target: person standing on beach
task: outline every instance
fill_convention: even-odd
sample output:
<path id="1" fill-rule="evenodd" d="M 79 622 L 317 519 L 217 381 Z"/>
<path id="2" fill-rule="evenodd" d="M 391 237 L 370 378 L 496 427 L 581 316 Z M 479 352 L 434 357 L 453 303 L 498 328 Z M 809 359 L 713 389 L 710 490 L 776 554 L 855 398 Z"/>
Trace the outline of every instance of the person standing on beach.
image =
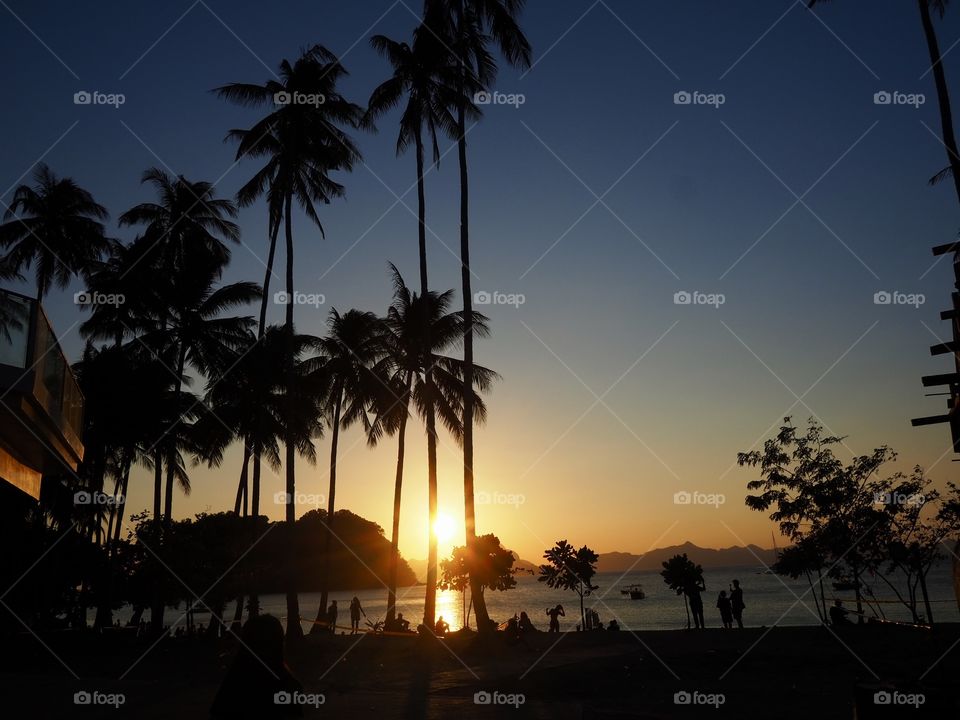
<path id="1" fill-rule="evenodd" d="M 731 609 L 731 601 L 727 596 L 727 592 L 724 590 L 720 592 L 717 602 L 717 608 L 719 609 L 723 626 L 726 629 L 732 628 L 733 619 Z"/>
<path id="2" fill-rule="evenodd" d="M 366 617 L 365 613 L 357 596 L 354 596 L 350 604 L 351 628 L 351 634 L 357 634 L 359 631 L 359 625 L 361 612 Z"/>
<path id="3" fill-rule="evenodd" d="M 739 580 L 735 579 L 732 582 L 730 598 L 730 603 L 733 619 L 737 622 L 738 628 L 743 629 L 742 613 L 745 608 L 743 601 L 743 592 L 740 586 Z"/>
<path id="4" fill-rule="evenodd" d="M 696 629 L 705 629 L 704 613 L 701 592 L 706 590 L 704 581 L 701 578 L 688 585 L 685 591 L 689 599 L 691 615 L 693 616 Z"/>
<path id="5" fill-rule="evenodd" d="M 553 608 L 547 608 L 546 613 L 550 618 L 548 632 L 552 633 L 555 632 L 560 632 L 559 616 L 566 616 L 562 605 L 559 604 Z"/>
<path id="6" fill-rule="evenodd" d="M 336 634 L 336 625 L 338 614 L 337 602 L 332 600 L 328 609 L 327 616 L 327 623 L 330 634 Z"/>

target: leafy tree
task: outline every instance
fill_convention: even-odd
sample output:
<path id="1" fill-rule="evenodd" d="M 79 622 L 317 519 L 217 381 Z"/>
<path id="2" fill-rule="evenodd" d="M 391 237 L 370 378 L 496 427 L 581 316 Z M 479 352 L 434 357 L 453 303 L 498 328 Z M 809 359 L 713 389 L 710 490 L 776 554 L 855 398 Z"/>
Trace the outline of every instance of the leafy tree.
<path id="1" fill-rule="evenodd" d="M 687 629 L 690 630 L 690 615 L 687 597 L 690 587 L 702 587 L 704 583 L 703 574 L 703 568 L 698 564 L 693 563 L 685 553 L 672 556 L 669 560 L 662 562 L 661 576 L 670 589 L 675 591 L 677 595 L 683 595 L 687 619 Z"/>
<path id="2" fill-rule="evenodd" d="M 598 554 L 585 545 L 577 550 L 565 540 L 559 540 L 554 547 L 547 549 L 543 556 L 548 562 L 539 566 L 538 581 L 547 583 L 548 587 L 574 591 L 580 597 L 581 627 L 586 627 L 583 600 L 600 586 L 590 584 L 596 572 L 596 564 L 598 560 Z M 478 624 L 482 620 L 478 613 Z"/>
<path id="3" fill-rule="evenodd" d="M 441 579 L 438 586 L 442 590 L 453 590 L 461 593 L 464 605 L 466 604 L 466 590 L 470 585 L 471 568 L 484 590 L 505 591 L 512 589 L 516 586 L 514 563 L 516 558 L 511 551 L 501 546 L 499 538 L 491 533 L 477 538 L 476 543 L 471 550 L 464 546 L 454 547 L 450 557 L 441 562 Z M 465 627 L 469 627 L 469 610 L 464 606 L 463 615 Z"/>

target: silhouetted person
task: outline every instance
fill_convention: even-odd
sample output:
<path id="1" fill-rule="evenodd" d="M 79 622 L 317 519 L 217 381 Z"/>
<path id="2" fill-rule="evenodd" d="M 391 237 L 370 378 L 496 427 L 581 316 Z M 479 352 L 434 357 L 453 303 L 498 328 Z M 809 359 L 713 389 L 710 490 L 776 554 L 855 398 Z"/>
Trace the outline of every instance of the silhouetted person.
<path id="1" fill-rule="evenodd" d="M 337 602 L 333 600 L 330 605 L 327 612 L 327 621 L 329 632 L 332 634 L 336 634 L 336 625 L 338 614 Z"/>
<path id="2" fill-rule="evenodd" d="M 609 631 L 619 631 L 620 627 L 616 619 L 612 619 L 609 623 L 607 629 Z M 601 627 L 602 630 L 602 624 Z"/>
<path id="3" fill-rule="evenodd" d="M 358 597 L 354 596 L 350 604 L 351 630 L 351 634 L 356 634 L 359 630 L 360 617 L 361 613 L 366 617 Z"/>
<path id="4" fill-rule="evenodd" d="M 733 619 L 731 605 L 731 601 L 727 596 L 726 590 L 722 590 L 719 595 L 716 605 L 720 612 L 723 627 L 728 629 L 732 627 Z"/>
<path id="5" fill-rule="evenodd" d="M 841 600 L 835 600 L 834 606 L 831 608 L 829 613 L 831 624 L 835 626 L 851 624 L 848 618 L 848 611 L 844 608 Z"/>
<path id="6" fill-rule="evenodd" d="M 442 614 L 437 621 L 435 627 L 435 635 L 438 637 L 445 637 L 445 636 L 449 630 L 449 624 L 444 620 Z"/>
<path id="7" fill-rule="evenodd" d="M 409 621 L 404 619 L 402 613 L 398 613 L 396 619 L 395 623 L 396 631 L 401 632 L 409 632 Z"/>
<path id="8" fill-rule="evenodd" d="M 689 599 L 690 609 L 694 619 L 695 627 L 704 630 L 705 626 L 703 604 L 701 592 L 706 590 L 704 582 L 701 578 L 686 587 L 685 592 Z"/>
<path id="9" fill-rule="evenodd" d="M 743 628 L 742 614 L 745 607 L 743 600 L 743 592 L 740 586 L 739 580 L 733 579 L 730 597 L 730 602 L 733 619 L 737 622 L 738 628 Z"/>
<path id="10" fill-rule="evenodd" d="M 548 633 L 560 632 L 559 616 L 566 616 L 562 605 L 558 604 L 553 608 L 548 608 L 545 613 L 550 617 Z"/>
<path id="11" fill-rule="evenodd" d="M 520 635 L 528 634 L 537 631 L 528 615 L 525 611 L 521 611 L 518 626 L 518 630 Z"/>
<path id="12" fill-rule="evenodd" d="M 283 651 L 283 629 L 279 619 L 267 613 L 250 619 L 242 628 L 241 643 L 233 662 L 217 693 L 211 708 L 211 717 L 221 719 L 248 719 L 299 717 L 301 713 L 299 706 L 293 703 L 283 704 L 275 701 L 278 693 L 302 693 L 302 686 L 292 675 L 284 662 Z"/>

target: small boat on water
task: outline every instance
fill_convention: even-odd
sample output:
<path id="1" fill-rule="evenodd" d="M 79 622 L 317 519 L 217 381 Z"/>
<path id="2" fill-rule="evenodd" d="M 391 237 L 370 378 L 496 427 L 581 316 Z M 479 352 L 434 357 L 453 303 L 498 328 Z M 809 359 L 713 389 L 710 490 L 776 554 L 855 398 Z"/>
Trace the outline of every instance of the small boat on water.
<path id="1" fill-rule="evenodd" d="M 641 584 L 632 584 L 621 589 L 621 594 L 629 595 L 631 600 L 640 600 L 645 599 L 646 596 Z"/>

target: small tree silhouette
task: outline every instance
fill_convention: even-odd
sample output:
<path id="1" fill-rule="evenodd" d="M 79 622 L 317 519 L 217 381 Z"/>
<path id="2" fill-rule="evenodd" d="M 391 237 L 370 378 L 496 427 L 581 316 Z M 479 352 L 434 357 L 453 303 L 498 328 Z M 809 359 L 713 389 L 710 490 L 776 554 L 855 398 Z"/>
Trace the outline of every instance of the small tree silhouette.
<path id="1" fill-rule="evenodd" d="M 514 563 L 515 559 L 511 551 L 501 546 L 499 538 L 493 534 L 487 534 L 477 538 L 475 545 L 477 555 L 472 563 L 467 548 L 463 546 L 454 547 L 450 557 L 440 563 L 442 576 L 438 584 L 439 589 L 460 592 L 464 606 L 463 613 L 464 627 L 469 627 L 469 610 L 466 606 L 465 591 L 470 585 L 470 574 L 471 566 L 481 588 L 497 591 L 504 591 L 512 589 L 516 586 Z"/>
<path id="2" fill-rule="evenodd" d="M 581 628 L 585 628 L 585 620 L 583 598 L 600 586 L 593 586 L 590 582 L 596 573 L 597 554 L 585 545 L 576 551 L 566 540 L 559 540 L 554 547 L 545 551 L 544 557 L 549 563 L 540 565 L 540 575 L 537 581 L 546 582 L 549 587 L 571 590 L 577 593 L 580 599 L 581 621 Z"/>
<path id="3" fill-rule="evenodd" d="M 686 591 L 688 587 L 699 585 L 703 583 L 703 570 L 701 566 L 692 562 L 685 553 L 676 555 L 666 561 L 662 562 L 663 569 L 661 573 L 665 583 L 679 595 L 683 595 L 687 619 L 687 629 L 690 629 L 690 617 Z"/>

